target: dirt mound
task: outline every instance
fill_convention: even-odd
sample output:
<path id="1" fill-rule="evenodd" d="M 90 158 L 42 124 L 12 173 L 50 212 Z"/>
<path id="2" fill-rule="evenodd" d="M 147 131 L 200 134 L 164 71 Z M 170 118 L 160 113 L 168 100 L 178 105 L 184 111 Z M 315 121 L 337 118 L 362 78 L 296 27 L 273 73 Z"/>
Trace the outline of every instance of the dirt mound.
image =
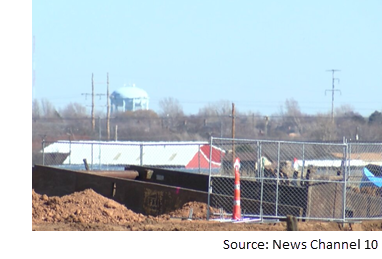
<path id="1" fill-rule="evenodd" d="M 183 207 L 168 214 L 164 214 L 157 217 L 150 216 L 146 216 L 142 214 L 136 213 L 122 205 L 97 193 L 91 189 L 86 190 L 61 197 L 42 195 L 38 194 L 32 188 L 32 230 L 104 230 L 108 231 L 113 230 L 163 230 L 167 231 L 178 230 L 208 230 L 208 225 L 216 223 L 206 221 L 207 209 L 207 204 L 196 202 L 185 203 Z M 201 219 L 198 225 L 194 225 L 193 222 L 177 221 L 177 219 L 188 219 L 191 207 L 193 211 L 192 216 L 192 220 Z M 213 208 L 212 211 L 218 211 Z"/>
<path id="2" fill-rule="evenodd" d="M 70 195 L 59 197 L 49 197 L 46 195 L 41 195 L 32 190 L 32 223 L 71 223 L 73 222 L 86 223 L 121 224 L 144 221 L 147 217 L 141 214 L 137 214 L 111 199 L 106 198 L 98 194 L 90 189 L 88 189 L 81 192 L 76 192 Z"/>
<path id="3" fill-rule="evenodd" d="M 191 219 L 201 219 L 205 220 L 207 219 L 207 215 L 208 205 L 204 203 L 198 202 L 189 202 L 184 204 L 182 208 L 174 211 L 166 215 L 162 215 L 162 217 L 168 217 L 177 218 L 188 219 L 190 215 L 190 211 L 191 213 Z M 211 208 L 211 214 L 215 213 L 219 213 L 219 210 L 215 208 Z"/>
<path id="4" fill-rule="evenodd" d="M 122 224 L 140 222 L 151 220 L 158 221 L 169 220 L 172 218 L 181 218 L 185 219 L 189 218 L 191 208 L 192 210 L 192 215 L 191 219 L 206 219 L 208 206 L 204 203 L 196 202 L 189 202 L 183 205 L 183 207 L 168 214 L 164 214 L 157 217 L 147 216 L 136 213 L 122 205 L 95 192 L 91 189 L 86 190 L 61 197 L 49 197 L 46 195 L 41 195 L 32 190 L 32 223 L 74 223 L 72 222 L 89 223 Z M 212 213 L 217 213 L 219 209 L 211 208 Z"/>

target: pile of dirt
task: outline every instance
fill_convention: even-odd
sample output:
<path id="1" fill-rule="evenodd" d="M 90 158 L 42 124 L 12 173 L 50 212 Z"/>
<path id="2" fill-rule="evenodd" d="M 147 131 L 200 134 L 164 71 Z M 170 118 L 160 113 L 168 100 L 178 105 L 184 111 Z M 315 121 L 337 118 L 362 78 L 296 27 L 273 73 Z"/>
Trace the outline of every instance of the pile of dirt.
<path id="1" fill-rule="evenodd" d="M 165 217 L 167 218 L 168 216 L 174 218 L 188 219 L 191 215 L 191 219 L 199 219 L 205 220 L 207 219 L 207 215 L 208 205 L 204 203 L 196 202 L 188 202 L 183 205 L 181 209 L 176 210 L 166 215 L 162 215 L 161 217 Z M 211 211 L 210 210 L 211 215 L 214 214 L 219 214 L 219 209 L 210 207 Z"/>
<path id="2" fill-rule="evenodd" d="M 207 212 L 207 204 L 198 202 L 189 202 L 183 205 L 183 207 L 168 214 L 164 214 L 157 217 L 147 216 L 142 214 L 136 213 L 113 200 L 104 197 L 95 192 L 91 189 L 86 190 L 61 197 L 49 197 L 46 195 L 41 195 L 32 190 L 32 223 L 82 223 L 93 223 L 116 224 L 137 223 L 150 220 L 160 221 L 169 220 L 172 218 L 183 219 L 202 219 L 206 220 Z M 218 209 L 211 208 L 211 213 L 218 213 Z M 191 218 L 190 217 L 191 210 Z"/>
<path id="3" fill-rule="evenodd" d="M 98 194 L 90 189 L 88 189 L 81 192 L 76 192 L 72 194 L 61 197 L 49 197 L 46 195 L 41 195 L 32 190 L 32 224 L 47 223 L 92 223 L 115 224 L 122 224 L 145 221 L 147 217 L 142 214 L 137 214 L 111 199 L 106 198 Z"/>

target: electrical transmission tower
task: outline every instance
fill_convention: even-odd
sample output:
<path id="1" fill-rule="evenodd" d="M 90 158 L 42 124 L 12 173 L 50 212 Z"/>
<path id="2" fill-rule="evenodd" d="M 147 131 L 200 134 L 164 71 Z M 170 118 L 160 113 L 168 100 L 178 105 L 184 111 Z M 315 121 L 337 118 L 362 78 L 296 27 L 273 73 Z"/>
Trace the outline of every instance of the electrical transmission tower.
<path id="1" fill-rule="evenodd" d="M 325 92 L 325 96 L 327 91 L 331 91 L 332 93 L 332 109 L 331 113 L 332 121 L 334 121 L 334 93 L 335 91 L 339 91 L 341 95 L 341 91 L 333 88 L 335 88 L 335 82 L 336 80 L 339 84 L 339 78 L 335 78 L 334 75 L 335 72 L 339 72 L 341 70 L 336 69 L 332 69 L 330 70 L 325 70 L 328 72 L 332 72 L 332 89 L 326 89 Z"/>

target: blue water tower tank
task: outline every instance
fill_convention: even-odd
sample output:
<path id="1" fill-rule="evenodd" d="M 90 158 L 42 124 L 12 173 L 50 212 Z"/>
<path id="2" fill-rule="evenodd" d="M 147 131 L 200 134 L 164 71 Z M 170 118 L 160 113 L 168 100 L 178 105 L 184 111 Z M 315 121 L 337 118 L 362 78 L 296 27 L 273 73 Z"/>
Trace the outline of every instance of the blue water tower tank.
<path id="1" fill-rule="evenodd" d="M 135 85 L 126 87 L 126 86 L 120 88 L 113 92 L 110 96 L 111 108 L 111 112 L 118 111 L 128 111 L 145 110 L 149 110 L 149 97 L 146 91 L 137 87 Z"/>

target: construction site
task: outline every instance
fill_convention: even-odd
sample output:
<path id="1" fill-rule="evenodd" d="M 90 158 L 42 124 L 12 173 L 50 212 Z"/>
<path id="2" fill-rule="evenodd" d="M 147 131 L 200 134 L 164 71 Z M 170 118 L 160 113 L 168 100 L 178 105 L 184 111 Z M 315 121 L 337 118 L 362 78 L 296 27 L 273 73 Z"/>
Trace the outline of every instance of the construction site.
<path id="1" fill-rule="evenodd" d="M 287 217 L 292 217 L 298 222 L 295 230 L 382 230 L 381 159 L 373 154 L 381 154 L 382 144 L 351 146 L 347 143 L 335 144 L 257 141 L 235 139 L 235 153 L 231 152 L 234 139 L 211 139 L 210 143 L 141 143 L 136 146 L 129 142 L 130 148 L 119 146 L 113 149 L 98 143 L 61 143 L 48 145 L 44 151 L 44 165 L 34 165 L 32 169 L 32 230 L 205 230 L 275 230 L 280 231 L 287 230 Z"/>

